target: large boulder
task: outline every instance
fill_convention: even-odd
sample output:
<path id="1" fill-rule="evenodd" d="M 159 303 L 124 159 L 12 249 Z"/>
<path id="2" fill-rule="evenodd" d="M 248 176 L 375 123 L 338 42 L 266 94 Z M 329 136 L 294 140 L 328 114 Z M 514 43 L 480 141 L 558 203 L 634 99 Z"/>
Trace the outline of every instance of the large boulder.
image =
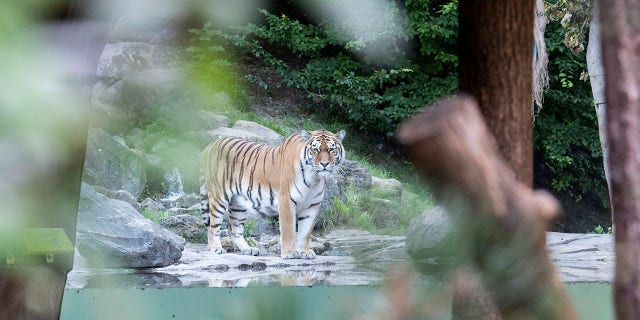
<path id="1" fill-rule="evenodd" d="M 96 74 L 98 81 L 94 86 L 91 101 L 93 109 L 92 116 L 92 123 L 113 133 L 120 133 L 129 130 L 131 123 L 135 123 L 152 108 L 178 100 L 183 97 L 183 88 L 178 88 L 182 81 L 180 71 L 169 67 L 171 62 L 170 51 L 166 45 L 155 45 L 134 41 L 111 42 L 105 46 L 99 59 Z"/>
<path id="2" fill-rule="evenodd" d="M 206 243 L 207 239 L 207 229 L 205 226 L 201 217 L 196 217 L 189 214 L 179 214 L 162 218 L 159 222 L 162 226 L 181 236 L 191 243 Z"/>
<path id="3" fill-rule="evenodd" d="M 332 206 L 333 198 L 345 199 L 345 192 L 348 187 L 353 188 L 355 192 L 367 192 L 371 189 L 372 183 L 372 176 L 366 168 L 356 161 L 348 160 L 344 160 L 340 170 L 330 177 L 326 178 L 325 189 L 325 195 L 320 209 L 321 215 L 329 208 Z"/>
<path id="4" fill-rule="evenodd" d="M 338 175 L 340 178 L 339 184 L 344 188 L 349 185 L 359 191 L 362 190 L 367 190 L 371 189 L 372 183 L 372 176 L 368 170 L 363 165 L 356 161 L 349 160 L 345 160 L 341 167 L 341 173 Z"/>
<path id="5" fill-rule="evenodd" d="M 187 10 L 190 6 L 176 0 L 163 0 L 161 1 L 139 1 L 127 2 L 125 6 L 119 7 L 117 3 L 106 5 L 102 10 L 118 10 L 116 14 L 119 18 L 112 24 L 107 42 L 140 42 L 159 45 L 164 45 L 174 49 L 185 37 L 187 31 L 184 24 L 189 18 L 189 11 Z"/>
<path id="6" fill-rule="evenodd" d="M 372 223 L 378 228 L 383 228 L 395 225 L 398 223 L 399 217 L 399 198 L 394 201 L 388 199 L 372 197 L 369 201 L 369 213 L 371 217 Z"/>
<path id="7" fill-rule="evenodd" d="M 395 179 L 387 179 L 372 177 L 371 184 L 371 191 L 374 196 L 385 199 L 394 200 L 400 199 L 402 195 L 402 186 L 401 182 Z"/>
<path id="8" fill-rule="evenodd" d="M 139 155 L 131 151 L 123 142 L 116 139 L 100 128 L 90 128 L 89 131 L 83 173 L 83 180 L 89 184 L 103 187 L 112 190 L 125 190 L 137 199 L 145 188 L 146 182 L 146 174 L 142 159 Z"/>
<path id="9" fill-rule="evenodd" d="M 125 190 L 111 190 L 103 187 L 97 186 L 93 186 L 94 190 L 106 196 L 111 199 L 115 199 L 129 203 L 136 211 L 140 212 L 141 207 L 136 198 Z"/>
<path id="10" fill-rule="evenodd" d="M 452 223 L 445 208 L 440 206 L 428 210 L 411 221 L 407 230 L 406 247 L 407 253 L 413 258 L 419 261 L 439 261 L 452 255 L 452 242 L 453 240 Z"/>
<path id="11" fill-rule="evenodd" d="M 273 130 L 269 128 L 251 121 L 242 120 L 238 120 L 232 128 L 234 129 L 247 131 L 252 133 L 262 142 L 269 145 L 276 146 L 280 145 L 283 141 L 284 137 Z"/>
<path id="12" fill-rule="evenodd" d="M 144 217 L 139 213 L 127 202 L 111 199 L 97 192 L 86 183 L 82 183 L 79 204 L 77 223 L 76 245 L 80 254 L 88 260 L 92 265 L 104 267 L 117 267 L 140 268 L 166 266 L 174 263 L 180 259 L 185 244 L 185 240 Z"/>
<path id="13" fill-rule="evenodd" d="M 221 138 L 232 137 L 236 137 L 273 146 L 277 146 L 281 144 L 283 140 L 283 136 L 266 127 L 250 121 L 239 120 L 232 128 L 220 127 L 212 130 L 208 132 L 209 138 L 212 141 Z"/>
<path id="14" fill-rule="evenodd" d="M 179 68 L 171 69 L 149 69 L 130 74 L 124 77 L 121 81 L 123 82 L 121 90 L 123 108 L 136 111 L 138 115 L 145 116 L 151 113 L 160 111 L 167 113 L 168 110 L 158 110 L 162 106 L 171 106 L 173 107 L 185 98 L 186 89 L 184 77 L 184 70 Z M 173 115 L 180 115 L 176 113 Z"/>
<path id="15" fill-rule="evenodd" d="M 167 66 L 169 58 L 166 48 L 162 46 L 149 44 L 140 42 L 118 42 L 106 44 L 98 61 L 96 72 L 96 77 L 100 80 L 110 85 L 130 74 L 136 73 L 148 69 L 163 68 Z"/>

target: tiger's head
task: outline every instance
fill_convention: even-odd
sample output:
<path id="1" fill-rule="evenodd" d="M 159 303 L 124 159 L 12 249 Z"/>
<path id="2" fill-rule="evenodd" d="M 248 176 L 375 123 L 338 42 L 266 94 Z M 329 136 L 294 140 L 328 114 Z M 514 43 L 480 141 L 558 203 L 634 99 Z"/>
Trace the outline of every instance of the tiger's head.
<path id="1" fill-rule="evenodd" d="M 339 168 L 345 156 L 344 148 L 342 142 L 346 134 L 344 129 L 335 134 L 325 130 L 309 131 L 301 130 L 300 136 L 305 143 L 303 151 L 303 160 L 307 166 L 311 166 L 316 173 L 320 176 L 325 177 L 329 175 Z"/>

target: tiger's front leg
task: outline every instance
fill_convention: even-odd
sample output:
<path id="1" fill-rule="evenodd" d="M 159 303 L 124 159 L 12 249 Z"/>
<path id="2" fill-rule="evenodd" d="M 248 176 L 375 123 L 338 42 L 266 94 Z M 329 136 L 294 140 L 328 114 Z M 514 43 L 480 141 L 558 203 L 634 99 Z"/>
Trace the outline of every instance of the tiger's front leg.
<path id="1" fill-rule="evenodd" d="M 284 199 L 280 198 L 279 203 L 280 236 L 281 252 L 281 257 L 284 259 L 295 259 L 300 257 L 295 247 L 295 230 L 296 226 L 295 213 L 295 205 L 291 199 Z"/>
<path id="2" fill-rule="evenodd" d="M 314 259 L 316 256 L 315 252 L 309 247 L 310 240 L 314 225 L 320 209 L 320 202 L 313 203 L 308 207 L 297 214 L 297 229 L 298 229 L 296 245 L 296 249 L 301 259 Z"/>

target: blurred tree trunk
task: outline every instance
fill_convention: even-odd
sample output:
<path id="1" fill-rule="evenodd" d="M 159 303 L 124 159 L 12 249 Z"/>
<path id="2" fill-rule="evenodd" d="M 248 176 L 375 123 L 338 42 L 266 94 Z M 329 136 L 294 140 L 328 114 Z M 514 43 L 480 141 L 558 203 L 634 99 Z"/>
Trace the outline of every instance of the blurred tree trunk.
<path id="1" fill-rule="evenodd" d="M 640 319 L 640 254 L 640 73 L 640 10 L 640 0 L 609 0 L 600 2 L 600 13 L 602 49 L 605 72 L 605 90 L 607 105 L 606 111 L 611 185 L 611 196 L 615 230 L 617 263 L 614 290 L 617 319 Z"/>
<path id="2" fill-rule="evenodd" d="M 505 1 L 497 0 L 478 1 L 474 0 L 459 0 L 459 91 L 470 93 L 477 99 L 490 131 L 496 138 L 501 155 L 515 174 L 517 180 L 528 186 L 532 186 L 533 176 L 533 153 L 531 109 L 532 105 L 532 65 L 534 14 L 534 0 Z"/>

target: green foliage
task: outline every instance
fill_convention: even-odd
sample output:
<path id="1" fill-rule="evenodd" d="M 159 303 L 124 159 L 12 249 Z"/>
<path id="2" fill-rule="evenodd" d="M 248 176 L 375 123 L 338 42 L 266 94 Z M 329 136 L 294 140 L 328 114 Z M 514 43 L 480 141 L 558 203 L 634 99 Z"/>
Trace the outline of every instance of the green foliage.
<path id="1" fill-rule="evenodd" d="M 264 15 L 266 20 L 264 28 L 254 25 L 250 25 L 245 29 L 260 39 L 271 45 L 281 46 L 293 53 L 298 57 L 315 57 L 323 49 L 328 45 L 333 44 L 332 39 L 327 37 L 324 31 L 321 27 L 313 25 L 305 25 L 296 20 L 291 19 L 285 15 L 277 16 L 270 13 L 264 9 L 260 9 L 260 13 Z"/>
<path id="2" fill-rule="evenodd" d="M 555 190 L 567 193 L 576 201 L 580 201 L 584 195 L 594 196 L 606 205 L 607 201 L 606 184 L 602 162 L 602 152 L 599 140 L 596 116 L 589 83 L 580 79 L 586 63 L 585 53 L 572 53 L 563 43 L 563 31 L 557 22 L 548 24 L 546 37 L 550 61 L 549 66 L 550 86 L 545 96 L 544 107 L 534 122 L 534 142 L 535 150 L 544 160 L 544 166 L 551 174 L 550 184 Z"/>
<path id="3" fill-rule="evenodd" d="M 326 229 L 341 227 L 359 228 L 373 233 L 384 234 L 405 235 L 410 222 L 414 218 L 435 205 L 432 197 L 422 184 L 411 165 L 399 163 L 393 164 L 390 160 L 383 165 L 371 163 L 372 161 L 358 153 L 350 152 L 348 158 L 358 161 L 374 176 L 385 179 L 392 178 L 402 181 L 402 197 L 398 199 L 396 195 L 375 191 L 359 192 L 349 186 L 346 191 L 344 199 L 334 198 L 332 207 L 325 212 L 325 218 L 320 220 L 321 228 Z M 391 219 L 387 216 L 392 211 L 398 215 Z M 389 203 L 380 199 L 386 199 L 392 201 Z"/>
<path id="4" fill-rule="evenodd" d="M 164 211 L 160 211 L 152 210 L 146 208 L 142 210 L 141 214 L 146 218 L 154 222 L 158 223 L 160 220 L 169 216 L 168 212 Z"/>
<path id="5" fill-rule="evenodd" d="M 244 227 L 243 236 L 246 240 L 249 245 L 253 247 L 254 247 L 258 246 L 257 245 L 256 241 L 251 237 L 257 234 L 257 221 L 254 219 L 249 219 L 244 222 Z"/>
<path id="6" fill-rule="evenodd" d="M 346 199 L 333 198 L 333 206 L 328 214 L 329 217 L 332 222 L 332 225 L 337 225 L 344 226 L 366 230 L 374 230 L 375 228 L 371 214 L 366 209 L 365 204 L 369 195 L 356 192 L 352 189 L 348 189 L 346 193 Z"/>
<path id="7" fill-rule="evenodd" d="M 457 18 L 457 0 L 436 6 L 424 1 L 407 1 L 407 8 L 398 7 L 394 2 L 389 2 L 392 9 L 369 21 L 369 27 L 384 30 L 380 33 L 368 32 L 354 36 L 343 31 L 351 27 L 348 22 L 322 18 L 314 24 L 304 24 L 283 14 L 278 16 L 261 9 L 266 21 L 263 25 L 249 25 L 233 28 L 231 33 L 214 30 L 208 25 L 192 32 L 209 45 L 204 45 L 208 50 L 194 52 L 200 55 L 215 48 L 215 53 L 224 51 L 217 44 L 260 59 L 280 76 L 279 82 L 271 83 L 255 75 L 249 75 L 244 79 L 267 90 L 272 86 L 285 86 L 303 90 L 321 106 L 324 114 L 342 119 L 363 132 L 391 136 L 398 124 L 425 105 L 454 92 L 457 86 L 456 75 L 457 59 L 455 53 Z M 283 51 L 295 56 L 303 63 L 287 62 L 275 54 Z M 407 19 L 398 19 L 402 10 L 410 12 Z M 416 52 L 406 49 L 415 42 Z M 417 13 L 417 8 L 429 8 L 426 12 Z M 380 58 L 393 55 L 392 59 Z"/>
<path id="8" fill-rule="evenodd" d="M 247 238 L 255 234 L 256 234 L 257 227 L 256 224 L 257 224 L 256 220 L 252 219 L 249 219 L 244 222 L 244 231 L 243 235 L 246 239 Z"/>
<path id="9" fill-rule="evenodd" d="M 392 210 L 398 214 L 393 219 L 389 219 L 388 215 L 390 210 L 389 206 L 385 204 L 386 195 L 375 194 L 374 192 L 360 192 L 348 187 L 344 199 L 334 198 L 332 207 L 327 210 L 325 219 L 321 220 L 323 229 L 331 229 L 337 227 L 344 227 L 361 229 L 374 233 L 382 234 L 405 235 L 410 221 L 428 209 L 434 206 L 433 201 L 429 195 L 425 196 L 423 191 L 415 192 L 411 186 L 407 189 L 406 185 L 401 199 L 392 199 L 390 204 L 397 207 Z M 388 223 L 393 220 L 395 223 Z"/>
<path id="10" fill-rule="evenodd" d="M 458 27 L 457 10 L 458 1 L 422 1 L 406 0 L 405 3 L 411 27 L 420 44 L 419 50 L 421 55 L 426 58 L 427 69 L 435 74 L 442 73 L 454 74 L 457 67 L 458 61 L 455 49 L 457 45 L 457 31 Z"/>
<path id="11" fill-rule="evenodd" d="M 559 21 L 564 29 L 564 42 L 565 46 L 575 53 L 579 53 L 584 51 L 585 38 L 588 31 L 592 13 L 592 4 L 593 0 L 552 0 L 546 1 L 546 10 L 550 21 Z"/>
<path id="12" fill-rule="evenodd" d="M 592 230 L 594 231 L 589 233 L 602 234 L 612 234 L 612 227 L 605 228 L 600 225 L 599 225 Z"/>
<path id="13" fill-rule="evenodd" d="M 196 84 L 200 85 L 204 91 L 209 93 L 224 92 L 229 95 L 239 106 L 246 108 L 245 95 L 243 88 L 237 76 L 239 73 L 237 69 L 237 65 L 233 60 L 234 54 L 230 52 L 218 42 L 213 33 L 211 27 L 211 23 L 205 23 L 202 29 L 188 29 L 193 36 L 191 40 L 191 44 L 186 48 L 186 57 L 187 71 Z"/>

